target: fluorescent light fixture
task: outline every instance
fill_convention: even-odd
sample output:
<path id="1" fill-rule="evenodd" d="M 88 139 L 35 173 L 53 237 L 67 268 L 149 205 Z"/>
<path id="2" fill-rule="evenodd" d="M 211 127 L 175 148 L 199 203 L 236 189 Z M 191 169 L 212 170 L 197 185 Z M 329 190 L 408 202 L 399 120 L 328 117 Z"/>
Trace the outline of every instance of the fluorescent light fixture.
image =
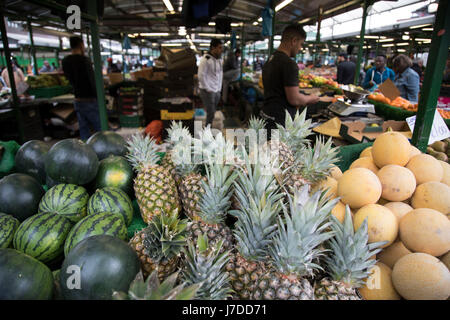
<path id="1" fill-rule="evenodd" d="M 406 46 L 410 44 L 406 42 L 407 43 L 397 43 L 396 46 Z"/>
<path id="2" fill-rule="evenodd" d="M 143 36 L 149 37 L 154 36 L 169 36 L 169 33 L 141 33 L 138 35 Z"/>
<path id="3" fill-rule="evenodd" d="M 208 25 L 210 26 L 214 26 L 217 24 L 214 22 L 209 22 Z"/>
<path id="4" fill-rule="evenodd" d="M 252 25 L 257 26 L 258 24 L 258 22 L 256 21 L 252 23 L 254 24 Z"/>
<path id="5" fill-rule="evenodd" d="M 326 48 L 325 48 L 320 51 L 322 51 L 326 52 L 330 50 Z"/>
<path id="6" fill-rule="evenodd" d="M 386 44 L 382 45 L 382 47 L 392 47 L 396 45 L 394 44 Z"/>
<path id="7" fill-rule="evenodd" d="M 262 22 L 263 21 L 262 17 L 259 17 L 258 20 L 258 22 Z"/>
<path id="8" fill-rule="evenodd" d="M 380 42 L 387 42 L 394 41 L 394 39 L 392 38 L 385 38 L 387 39 L 383 39 L 377 40 Z"/>
<path id="9" fill-rule="evenodd" d="M 161 46 L 165 46 L 169 47 L 170 46 L 175 47 L 182 46 L 182 43 L 164 43 L 162 44 L 161 45 Z"/>
<path id="10" fill-rule="evenodd" d="M 421 25 L 411 26 L 410 29 L 415 29 L 424 27 L 432 25 L 430 24 L 423 24 Z"/>
<path id="11" fill-rule="evenodd" d="M 174 9 L 170 1 L 171 0 L 163 0 L 164 3 L 168 10 L 169 11 L 174 11 Z"/>
<path id="12" fill-rule="evenodd" d="M 274 38 L 274 40 L 281 40 L 281 35 L 275 35 Z"/>
<path id="13" fill-rule="evenodd" d="M 197 35 L 205 37 L 226 37 L 226 35 L 224 34 L 207 33 L 200 33 Z"/>
<path id="14" fill-rule="evenodd" d="M 280 10 L 289 4 L 293 2 L 293 0 L 284 0 L 284 1 L 278 4 L 275 8 L 275 12 L 276 12 Z"/>
<path id="15" fill-rule="evenodd" d="M 208 43 L 200 43 L 199 46 L 210 46 L 210 44 Z"/>
<path id="16" fill-rule="evenodd" d="M 398 52 L 406 52 L 406 50 L 404 49 L 397 49 Z"/>
<path id="17" fill-rule="evenodd" d="M 437 11 L 438 7 L 438 3 L 435 2 L 428 5 L 428 13 L 433 13 Z"/>
<path id="18" fill-rule="evenodd" d="M 406 40 L 404 41 L 409 40 L 410 36 L 409 38 L 409 35 L 403 35 L 402 38 L 402 40 Z"/>
<path id="19" fill-rule="evenodd" d="M 432 31 L 435 29 L 431 28 L 423 28 L 422 31 Z"/>
<path id="20" fill-rule="evenodd" d="M 377 36 L 365 35 L 364 38 L 367 39 L 378 39 L 381 37 Z M 358 36 L 357 34 L 356 38 L 360 38 L 359 34 Z"/>
<path id="21" fill-rule="evenodd" d="M 431 41 L 431 39 L 423 38 L 415 38 L 416 41 Z"/>
<path id="22" fill-rule="evenodd" d="M 243 23 L 231 23 L 231 25 L 230 23 L 231 27 L 238 27 L 243 25 Z"/>

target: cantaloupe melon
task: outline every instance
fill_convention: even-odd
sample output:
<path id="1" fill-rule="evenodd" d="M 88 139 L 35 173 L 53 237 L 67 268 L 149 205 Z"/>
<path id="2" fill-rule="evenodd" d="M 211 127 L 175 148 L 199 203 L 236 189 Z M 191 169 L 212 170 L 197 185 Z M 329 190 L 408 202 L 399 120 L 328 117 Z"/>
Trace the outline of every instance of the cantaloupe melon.
<path id="1" fill-rule="evenodd" d="M 397 292 L 404 298 L 408 300 L 446 300 L 450 295 L 450 271 L 440 260 L 433 256 L 425 253 L 411 253 L 399 259 L 394 266 L 392 273 L 392 281 Z"/>
<path id="2" fill-rule="evenodd" d="M 413 173 L 408 169 L 398 165 L 386 165 L 378 171 L 377 175 L 381 183 L 382 187 L 382 198 L 391 201 L 403 201 L 411 197 L 415 191 L 416 185 L 416 181 Z"/>
<path id="3" fill-rule="evenodd" d="M 358 290 L 364 300 L 399 300 L 401 298 L 394 288 L 391 278 L 392 271 L 391 268 L 380 262 L 377 262 L 375 266 L 370 269 L 370 275 L 367 279 L 364 285 L 360 288 Z"/>
<path id="4" fill-rule="evenodd" d="M 414 252 L 421 252 L 436 256 L 441 256 L 450 250 L 450 222 L 446 216 L 436 210 L 425 208 L 412 210 L 402 218 L 399 225 L 400 237 L 401 240 L 408 249 Z"/>
<path id="5" fill-rule="evenodd" d="M 421 154 L 413 156 L 405 167 L 412 171 L 416 179 L 418 185 L 426 182 L 435 181 L 440 182 L 443 177 L 443 169 L 438 160 L 430 155 L 426 154 Z"/>
<path id="6" fill-rule="evenodd" d="M 414 209 L 409 205 L 403 202 L 389 202 L 383 205 L 390 210 L 396 217 L 398 222 L 400 222 L 401 218 L 408 213 Z"/>
<path id="7" fill-rule="evenodd" d="M 411 158 L 416 155 L 421 154 L 421 151 L 417 148 L 415 146 L 411 145 L 411 147 L 410 158 Z"/>
<path id="8" fill-rule="evenodd" d="M 378 260 L 383 263 L 385 264 L 392 269 L 395 265 L 396 261 L 405 255 L 412 253 L 409 249 L 407 249 L 401 241 L 396 241 L 388 247 L 383 249 L 377 256 Z"/>
<path id="9" fill-rule="evenodd" d="M 388 247 L 396 239 L 398 232 L 398 224 L 397 219 L 391 211 L 385 207 L 377 204 L 368 204 L 357 211 L 354 216 L 354 225 L 355 231 L 361 226 L 365 218 L 368 217 L 368 230 L 369 238 L 368 242 L 370 243 L 382 241 L 388 241 L 382 248 Z"/>
<path id="10" fill-rule="evenodd" d="M 377 174 L 377 173 L 379 169 L 378 168 L 373 161 L 372 157 L 361 157 L 357 159 L 350 165 L 350 169 L 357 168 L 366 168 Z"/>
<path id="11" fill-rule="evenodd" d="M 436 210 L 446 215 L 450 213 L 450 187 L 445 184 L 440 182 L 432 181 L 433 182 L 428 182 L 418 185 L 411 199 L 411 204 L 413 208 L 428 208 Z"/>
<path id="12" fill-rule="evenodd" d="M 332 209 L 331 213 L 342 223 L 344 222 L 345 212 L 345 205 L 340 201 L 339 200 L 333 209 Z"/>
<path id="13" fill-rule="evenodd" d="M 333 166 L 330 171 L 330 176 L 335 179 L 338 180 L 339 180 L 339 179 L 342 175 L 343 174 L 340 168 L 336 166 Z"/>
<path id="14" fill-rule="evenodd" d="M 348 205 L 352 208 L 356 209 L 368 204 L 376 203 L 380 198 L 382 189 L 381 184 L 377 176 L 371 171 L 365 168 L 354 168 L 345 172 L 338 182 L 338 195 L 343 203 Z"/>
<path id="15" fill-rule="evenodd" d="M 448 252 L 443 256 L 440 259 L 446 266 L 450 271 L 450 251 Z"/>
<path id="16" fill-rule="evenodd" d="M 443 169 L 443 177 L 441 181 L 443 183 L 449 186 L 450 186 L 450 164 L 446 162 L 439 160 L 438 160 L 441 165 Z"/>
<path id="17" fill-rule="evenodd" d="M 337 197 L 337 188 L 338 184 L 337 180 L 331 177 L 326 177 L 326 179 L 324 179 L 317 184 L 312 188 L 312 193 L 316 192 L 316 191 L 320 190 L 324 191 L 326 190 L 328 191 L 324 194 L 331 199 L 333 199 Z"/>
<path id="18" fill-rule="evenodd" d="M 386 165 L 391 164 L 396 164 L 402 166 L 406 165 L 406 164 L 410 158 L 411 146 L 408 140 L 405 136 L 400 133 L 396 132 L 385 132 L 377 137 L 375 140 L 371 151 L 374 162 L 379 169 Z"/>
<path id="19" fill-rule="evenodd" d="M 372 147 L 368 147 L 366 148 L 361 152 L 359 156 L 360 158 L 365 157 L 372 157 L 372 151 L 371 153 Z"/>

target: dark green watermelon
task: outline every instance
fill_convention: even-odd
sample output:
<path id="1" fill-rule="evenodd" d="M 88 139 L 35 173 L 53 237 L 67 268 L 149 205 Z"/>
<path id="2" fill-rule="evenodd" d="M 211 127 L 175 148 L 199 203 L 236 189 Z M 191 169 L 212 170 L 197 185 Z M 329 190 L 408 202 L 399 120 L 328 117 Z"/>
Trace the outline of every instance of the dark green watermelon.
<path id="1" fill-rule="evenodd" d="M 25 220 L 18 228 L 13 239 L 13 244 L 14 248 L 35 258 L 42 262 L 47 263 L 53 261 L 62 255 L 65 240 L 71 229 L 72 226 L 71 221 L 61 215 L 50 213 L 39 213 Z"/>
<path id="2" fill-rule="evenodd" d="M 64 253 L 66 257 L 70 250 L 80 242 L 86 238 L 91 236 L 104 234 L 118 237 L 123 240 L 127 240 L 127 228 L 123 219 L 119 215 L 107 212 L 99 212 L 88 216 L 79 221 L 72 229 L 66 239 L 64 247 Z"/>
<path id="3" fill-rule="evenodd" d="M 39 213 L 46 212 L 56 213 L 62 215 L 74 223 L 79 221 L 86 216 L 87 210 L 87 204 L 89 199 L 89 195 L 85 188 L 83 187 L 71 184 L 59 184 L 49 189 L 42 198 L 39 205 Z"/>
<path id="4" fill-rule="evenodd" d="M 126 242 L 116 237 L 108 235 L 97 235 L 85 239 L 76 245 L 69 253 L 62 265 L 60 276 L 60 284 L 63 297 L 67 300 L 111 300 L 113 291 L 122 291 L 127 292 L 131 283 L 140 269 L 140 263 L 136 253 Z"/>
<path id="5" fill-rule="evenodd" d="M 45 184 L 46 180 L 45 165 L 45 157 L 50 148 L 48 144 L 42 141 L 38 140 L 30 140 L 21 146 L 16 154 L 15 159 L 15 164 L 18 172 L 30 175 L 37 179 L 41 184 Z"/>
<path id="6" fill-rule="evenodd" d="M 41 199 L 45 192 L 41 184 L 34 178 L 28 175 L 20 173 L 15 173 L 5 177 L 0 180 L 0 212 L 12 215 L 20 221 L 24 220 L 32 215 L 36 214 L 38 210 L 38 206 Z"/>
<path id="7" fill-rule="evenodd" d="M 110 156 L 100 161 L 96 179 L 96 189 L 107 187 L 112 187 L 119 188 L 125 192 L 132 198 L 134 193 L 133 186 L 134 172 L 131 166 L 125 158 L 120 156 Z"/>
<path id="8" fill-rule="evenodd" d="M 60 269 L 53 271 L 52 272 L 54 280 L 54 287 L 53 300 L 63 300 L 63 299 L 60 287 Z"/>
<path id="9" fill-rule="evenodd" d="M 46 176 L 46 184 L 48 188 L 51 188 L 59 184 L 60 184 L 60 183 L 54 180 L 50 177 L 47 174 Z"/>
<path id="10" fill-rule="evenodd" d="M 133 208 L 132 203 L 130 199 L 126 193 L 120 189 L 116 188 L 103 188 L 96 191 L 90 198 L 88 202 L 87 213 L 89 215 L 99 212 L 108 212 L 120 215 L 124 220 L 127 226 L 130 226 L 133 216 Z"/>
<path id="11" fill-rule="evenodd" d="M 47 154 L 45 162 L 45 169 L 48 176 L 56 182 L 69 184 L 84 185 L 95 179 L 97 173 L 99 161 L 95 152 L 92 147 L 77 139 L 66 139 L 57 143 L 51 148 Z"/>
<path id="12" fill-rule="evenodd" d="M 10 215 L 2 213 L 0 213 L 0 248 L 8 248 L 11 243 L 15 232 L 20 223 L 17 219 Z"/>
<path id="13" fill-rule="evenodd" d="M 48 300 L 52 298 L 54 286 L 52 273 L 48 267 L 39 261 L 25 254 L 13 249 L 3 248 L 0 251 L 0 300 Z"/>
<path id="14" fill-rule="evenodd" d="M 104 159 L 111 155 L 125 156 L 127 152 L 126 142 L 124 138 L 118 134 L 114 132 L 110 131 L 100 131 L 91 136 L 87 141 L 88 145 L 92 146 L 97 155 L 100 160 Z"/>

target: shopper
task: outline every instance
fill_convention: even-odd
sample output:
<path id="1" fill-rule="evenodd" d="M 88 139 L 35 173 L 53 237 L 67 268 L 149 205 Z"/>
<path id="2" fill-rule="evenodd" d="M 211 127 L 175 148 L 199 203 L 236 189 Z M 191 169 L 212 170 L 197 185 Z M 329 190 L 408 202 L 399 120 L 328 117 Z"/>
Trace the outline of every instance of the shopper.
<path id="1" fill-rule="evenodd" d="M 239 58 L 241 55 L 241 50 L 237 48 L 234 52 L 230 50 L 230 53 L 225 61 L 224 65 L 223 74 L 223 94 L 222 98 L 224 103 L 227 103 L 228 89 L 229 83 L 238 79 L 240 74 L 240 62 Z"/>
<path id="2" fill-rule="evenodd" d="M 53 67 L 51 66 L 47 60 L 46 59 L 43 63 L 43 67 L 38 71 L 41 73 L 46 73 L 55 71 Z"/>
<path id="3" fill-rule="evenodd" d="M 201 58 L 198 69 L 199 90 L 199 94 L 207 113 L 206 121 L 206 125 L 212 124 L 217 106 L 219 102 L 222 85 L 223 73 L 223 62 L 221 57 L 223 50 L 223 45 L 220 39 L 213 39 L 210 44 L 210 50 Z"/>
<path id="4" fill-rule="evenodd" d="M 408 100 L 413 103 L 418 102 L 418 95 L 420 87 L 420 82 L 419 75 L 411 68 L 412 62 L 410 58 L 405 55 L 401 54 L 394 58 L 393 63 L 393 69 L 396 74 L 394 83 L 400 92 L 400 96 Z"/>
<path id="5" fill-rule="evenodd" d="M 353 84 L 354 82 L 355 76 L 356 64 L 352 61 L 351 61 L 346 53 L 341 53 L 338 58 L 337 75 L 337 82 L 340 84 L 348 85 L 349 84 Z"/>
<path id="6" fill-rule="evenodd" d="M 363 89 L 368 89 L 372 91 L 379 85 L 381 84 L 389 78 L 393 81 L 395 80 L 395 75 L 394 71 L 386 66 L 386 56 L 382 55 L 378 55 L 375 59 L 375 63 L 374 67 L 370 68 L 367 72 L 362 85 Z"/>
<path id="7" fill-rule="evenodd" d="M 299 93 L 299 70 L 297 64 L 293 59 L 301 49 L 306 37 L 306 33 L 301 26 L 297 24 L 293 24 L 286 27 L 283 32 L 281 42 L 277 50 L 268 59 L 263 68 L 262 74 L 264 90 L 264 104 L 262 109 L 261 116 L 266 119 L 267 123 L 268 136 L 270 136 L 271 130 L 276 128 L 276 124 L 284 125 L 286 110 L 293 116 L 300 107 L 318 102 L 319 98 L 315 95 L 308 96 Z"/>
<path id="8" fill-rule="evenodd" d="M 423 71 L 423 60 L 421 59 L 417 59 L 415 60 L 414 60 L 411 68 L 415 71 L 416 71 L 419 76 L 419 79 L 422 79 Z"/>
<path id="9" fill-rule="evenodd" d="M 82 140 L 87 140 L 91 134 L 101 130 L 98 105 L 97 100 L 96 88 L 94 78 L 94 71 L 92 67 L 92 63 L 89 58 L 84 55 L 85 49 L 83 41 L 80 37 L 75 36 L 70 38 L 71 54 L 65 57 L 62 62 L 63 70 L 65 75 L 74 89 L 75 100 L 74 105 L 78 119 L 80 131 L 80 136 Z"/>
<path id="10" fill-rule="evenodd" d="M 11 58 L 11 62 L 13 71 L 14 78 L 16 89 L 18 89 L 21 84 L 25 82 L 25 77 L 23 72 L 19 66 L 17 61 L 15 57 Z M 10 88 L 11 83 L 9 78 L 8 69 L 5 67 L 6 68 L 2 71 L 1 76 L 3 79 L 7 87 Z"/>

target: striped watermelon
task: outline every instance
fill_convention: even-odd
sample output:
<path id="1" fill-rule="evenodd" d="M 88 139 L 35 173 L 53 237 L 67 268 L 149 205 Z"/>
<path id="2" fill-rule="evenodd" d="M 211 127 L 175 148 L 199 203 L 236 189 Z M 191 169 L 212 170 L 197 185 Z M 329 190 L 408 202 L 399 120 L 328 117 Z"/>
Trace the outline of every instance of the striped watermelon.
<path id="1" fill-rule="evenodd" d="M 66 257 L 70 250 L 83 240 L 91 236 L 98 235 L 108 235 L 115 236 L 123 240 L 127 240 L 127 229 L 122 217 L 116 214 L 107 212 L 97 212 L 82 219 L 74 226 L 67 237 L 64 247 L 64 253 Z"/>
<path id="2" fill-rule="evenodd" d="M 2 213 L 0 213 L 0 248 L 8 248 L 12 240 L 15 232 L 20 223 L 17 219 L 10 215 Z"/>
<path id="3" fill-rule="evenodd" d="M 130 226 L 133 216 L 133 208 L 132 203 L 129 197 L 125 192 L 118 188 L 107 187 L 98 190 L 93 194 L 89 200 L 87 210 L 88 215 L 98 212 L 109 212 L 121 215 L 124 219 L 126 226 Z"/>
<path id="4" fill-rule="evenodd" d="M 39 213 L 46 212 L 56 213 L 65 217 L 75 224 L 77 222 L 86 216 L 87 203 L 89 199 L 89 195 L 85 188 L 83 187 L 72 184 L 58 184 L 47 191 L 39 204 Z"/>
<path id="5" fill-rule="evenodd" d="M 63 252 L 64 242 L 72 226 L 71 221 L 61 215 L 50 213 L 39 213 L 26 219 L 18 228 L 14 236 L 13 241 L 14 248 L 31 256 L 45 263 L 50 262 L 60 256 Z"/>

